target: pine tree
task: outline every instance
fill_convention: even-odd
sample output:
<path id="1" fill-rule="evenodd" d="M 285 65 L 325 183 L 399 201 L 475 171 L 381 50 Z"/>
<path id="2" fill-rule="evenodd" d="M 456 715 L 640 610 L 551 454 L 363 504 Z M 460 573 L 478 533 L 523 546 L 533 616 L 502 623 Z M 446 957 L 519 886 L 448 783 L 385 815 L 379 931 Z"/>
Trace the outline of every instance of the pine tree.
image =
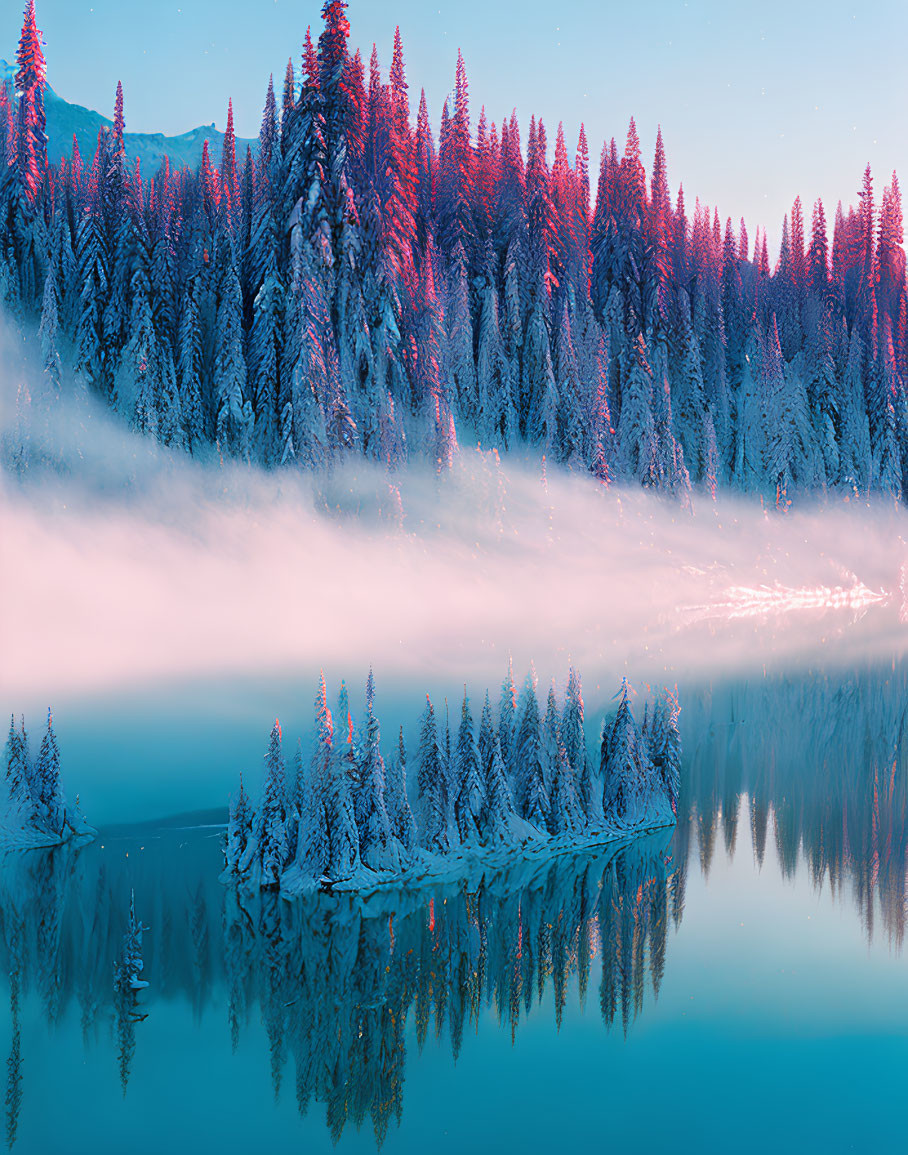
<path id="1" fill-rule="evenodd" d="M 353 733 L 353 722 L 349 709 L 346 685 L 342 682 L 336 715 L 337 723 L 328 771 L 324 800 L 329 851 L 326 875 L 332 881 L 349 879 L 360 867 L 359 842 L 354 800 L 360 782 Z"/>
<path id="2" fill-rule="evenodd" d="M 509 656 L 507 675 L 502 684 L 499 711 L 498 737 L 502 757 L 506 770 L 513 780 L 515 772 L 516 750 L 514 744 L 517 707 L 517 693 L 513 673 L 513 662 Z"/>
<path id="3" fill-rule="evenodd" d="M 407 797 L 407 755 L 402 726 L 399 735 L 397 756 L 389 769 L 385 799 L 392 832 L 401 845 L 403 862 L 412 854 L 416 847 L 418 838 L 415 820 Z"/>
<path id="4" fill-rule="evenodd" d="M 203 375 L 204 369 L 198 279 L 196 278 L 185 288 L 181 306 L 176 369 L 182 405 L 187 450 L 192 453 L 207 440 L 205 414 L 203 403 Z"/>
<path id="5" fill-rule="evenodd" d="M 228 228 L 235 225 L 240 205 L 240 190 L 236 156 L 236 142 L 232 103 L 232 98 L 228 104 L 227 121 L 223 144 L 222 158 L 219 176 L 219 182 L 222 198 L 222 208 L 226 215 Z"/>
<path id="6" fill-rule="evenodd" d="M 359 782 L 354 801 L 356 823 L 359 836 L 359 851 L 362 864 L 372 870 L 399 870 L 401 863 L 400 847 L 393 833 L 385 801 L 386 781 L 385 763 L 380 750 L 380 726 L 374 711 L 374 678 L 370 669 L 366 690 L 366 707 L 367 711 L 365 737 L 359 760 Z"/>
<path id="7" fill-rule="evenodd" d="M 60 778 L 60 762 L 59 749 L 54 731 L 51 711 L 48 710 L 47 726 L 33 772 L 32 794 L 34 799 L 37 822 L 41 828 L 50 834 L 62 837 L 66 819 L 66 813 Z"/>
<path id="8" fill-rule="evenodd" d="M 258 817 L 257 841 L 261 867 L 261 885 L 266 888 L 279 886 L 287 857 L 287 809 L 285 767 L 281 747 L 282 734 L 279 721 L 275 720 L 265 761 L 265 774 L 262 801 Z"/>
<path id="9" fill-rule="evenodd" d="M 225 852 L 225 862 L 228 871 L 236 873 L 245 854 L 252 831 L 252 810 L 241 775 L 239 789 L 230 801 Z"/>
<path id="10" fill-rule="evenodd" d="M 545 779 L 550 801 L 548 817 L 548 831 L 554 835 L 577 833 L 583 826 L 583 813 L 577 794 L 573 771 L 569 762 L 561 731 L 561 718 L 553 685 L 549 691 L 546 714 L 543 725 L 543 744 L 545 764 Z"/>
<path id="11" fill-rule="evenodd" d="M 584 729 L 584 707 L 580 673 L 571 665 L 561 722 L 561 737 L 573 776 L 577 795 L 588 821 L 594 820 L 598 813 L 598 792 L 594 784 L 592 764 L 588 754 Z"/>
<path id="12" fill-rule="evenodd" d="M 545 774 L 541 719 L 535 689 L 535 671 L 527 675 L 518 705 L 515 737 L 514 780 L 514 797 L 519 814 L 542 831 L 548 828 L 550 805 Z"/>
<path id="13" fill-rule="evenodd" d="M 516 817 L 504 762 L 502 758 L 499 736 L 493 724 L 491 707 L 487 691 L 481 718 L 478 742 L 479 759 L 484 782 L 486 804 L 483 817 L 482 838 L 488 841 L 507 842 L 516 839 Z"/>
<path id="14" fill-rule="evenodd" d="M 38 335 L 40 339 L 44 373 L 54 391 L 60 388 L 62 365 L 57 345 L 59 322 L 59 314 L 57 292 L 53 268 L 49 265 L 45 283 L 42 304 L 41 322 Z"/>
<path id="15" fill-rule="evenodd" d="M 27 751 L 27 740 L 24 734 L 24 726 L 21 731 L 16 727 L 14 718 L 12 714 L 5 752 L 5 781 L 9 802 L 23 817 L 26 822 L 33 818 L 33 802 Z"/>
<path id="16" fill-rule="evenodd" d="M 517 818 L 501 752 L 498 734 L 493 732 L 491 753 L 486 772 L 486 786 L 487 806 L 485 836 L 488 841 L 506 842 L 519 840 L 520 835 L 517 831 Z"/>
<path id="17" fill-rule="evenodd" d="M 27 0 L 17 55 L 18 66 L 15 78 L 15 85 L 18 104 L 15 133 L 16 143 L 16 164 L 22 191 L 29 202 L 33 202 L 38 198 L 47 171 L 47 149 L 46 118 L 44 108 L 44 90 L 46 83 L 46 63 L 43 55 L 41 34 L 36 25 L 35 0 Z"/>
<path id="18" fill-rule="evenodd" d="M 436 195 L 437 219 L 437 239 L 440 247 L 446 252 L 453 254 L 459 245 L 466 263 L 471 262 L 475 242 L 472 206 L 474 177 L 474 155 L 471 142 L 468 83 L 462 54 L 458 51 L 454 95 L 454 107 L 440 145 L 438 181 Z"/>
<path id="19" fill-rule="evenodd" d="M 549 824 L 549 832 L 554 836 L 576 834 L 583 828 L 585 817 L 582 806 L 578 798 L 573 774 L 564 746 L 560 740 L 555 740 L 551 750 L 550 774 L 551 778 Z"/>
<path id="20" fill-rule="evenodd" d="M 315 723 L 316 733 L 305 797 L 301 799 L 296 865 L 306 879 L 318 883 L 328 870 L 331 859 L 329 824 L 329 804 L 331 792 L 331 771 L 333 756 L 333 720 L 327 701 L 325 678 L 322 672 L 315 701 Z"/>
<path id="21" fill-rule="evenodd" d="M 640 734 L 632 714 L 629 701 L 629 688 L 625 678 L 622 684 L 618 712 L 611 726 L 604 729 L 601 750 L 601 774 L 603 781 L 603 809 L 606 821 L 621 826 L 633 826 L 641 821 L 648 803 L 649 771 L 646 754 L 642 747 Z"/>
<path id="22" fill-rule="evenodd" d="M 486 825 L 486 814 L 487 806 L 486 783 L 474 734 L 472 713 L 465 688 L 454 763 L 454 783 L 455 787 L 454 816 L 461 842 L 470 842 L 481 838 Z"/>
<path id="23" fill-rule="evenodd" d="M 238 456 L 245 456 L 248 451 L 250 426 L 252 421 L 252 407 L 246 397 L 247 379 L 242 344 L 242 300 L 236 268 L 226 260 L 221 273 L 218 297 L 216 332 L 216 352 L 213 369 L 213 385 L 217 408 L 216 425 L 216 437 L 226 450 Z"/>
<path id="24" fill-rule="evenodd" d="M 445 854 L 450 848 L 448 828 L 448 803 L 447 784 L 442 750 L 439 744 L 435 712 L 430 700 L 427 695 L 427 705 L 421 721 L 416 772 L 418 806 L 417 821 L 421 845 L 434 852 Z"/>
<path id="25" fill-rule="evenodd" d="M 644 484 L 652 484 L 655 479 L 655 429 L 652 410 L 653 398 L 653 375 L 647 360 L 645 343 L 641 334 L 631 356 L 626 392 L 623 396 L 618 429 L 622 474 Z"/>
<path id="26" fill-rule="evenodd" d="M 269 152 L 261 165 L 255 188 L 249 248 L 250 283 L 253 291 L 252 322 L 248 338 L 246 358 L 251 405 L 254 417 L 253 442 L 256 459 L 268 466 L 279 460 L 280 442 L 278 399 L 279 395 L 279 373 L 282 351 L 282 327 L 284 311 L 284 287 L 279 268 L 278 238 L 270 173 L 272 167 Z M 275 130 L 263 122 L 263 132 L 269 150 L 272 146 L 269 134 Z M 269 87 L 269 94 L 273 104 L 273 93 Z M 266 105 L 266 118 L 270 112 Z"/>
<path id="27" fill-rule="evenodd" d="M 675 698 L 666 691 L 662 697 L 656 701 L 646 738 L 647 756 L 655 771 L 655 780 L 658 796 L 655 801 L 657 811 L 676 816 L 680 786 L 681 762 L 681 739 L 677 721 L 680 711 Z"/>

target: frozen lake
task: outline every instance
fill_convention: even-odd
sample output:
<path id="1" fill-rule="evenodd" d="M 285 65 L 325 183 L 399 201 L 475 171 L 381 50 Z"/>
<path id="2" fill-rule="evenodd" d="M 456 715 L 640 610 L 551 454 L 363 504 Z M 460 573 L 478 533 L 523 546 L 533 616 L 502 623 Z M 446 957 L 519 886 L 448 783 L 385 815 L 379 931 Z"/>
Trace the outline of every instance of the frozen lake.
<path id="1" fill-rule="evenodd" d="M 514 869 L 469 892 L 453 887 L 363 905 L 335 898 L 239 905 L 219 883 L 221 800 L 241 766 L 261 757 L 265 738 L 248 686 L 226 707 L 222 695 L 183 697 L 184 729 L 175 703 L 140 699 L 85 706 L 60 728 L 66 778 L 103 830 L 98 842 L 79 851 L 35 852 L 4 863 L 0 884 L 2 999 L 0 1030 L 7 1046 L 6 1136 L 18 1152 L 300 1149 L 401 1152 L 604 1147 L 614 1150 L 857 1151 L 895 1149 L 902 1141 L 901 1099 L 908 1048 L 908 1004 L 903 947 L 908 830 L 904 716 L 908 678 L 903 664 L 853 673 L 761 679 L 683 695 L 686 758 L 678 830 L 524 871 Z M 113 992 L 113 974 L 133 891 L 144 934 L 145 990 L 132 1014 Z M 153 805 L 150 767 L 163 767 L 166 792 L 199 813 L 137 827 L 129 823 Z"/>

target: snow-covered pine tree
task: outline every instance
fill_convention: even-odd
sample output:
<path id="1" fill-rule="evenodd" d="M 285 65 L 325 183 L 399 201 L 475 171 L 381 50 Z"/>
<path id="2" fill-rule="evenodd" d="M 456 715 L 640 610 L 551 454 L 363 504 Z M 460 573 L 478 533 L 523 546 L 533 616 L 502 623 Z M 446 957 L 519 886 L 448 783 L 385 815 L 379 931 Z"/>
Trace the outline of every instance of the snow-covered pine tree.
<path id="1" fill-rule="evenodd" d="M 618 429 L 622 474 L 643 484 L 652 484 L 655 476 L 655 429 L 653 417 L 653 399 L 654 385 L 652 371 L 648 362 L 645 342 L 641 334 L 631 352 L 626 388 L 623 394 Z"/>
<path id="2" fill-rule="evenodd" d="M 186 448 L 193 454 L 207 439 L 206 417 L 203 402 L 203 357 L 198 278 L 194 278 L 184 289 L 181 301 L 176 368 L 181 400 L 186 442 Z"/>
<path id="3" fill-rule="evenodd" d="M 502 756 L 499 738 L 493 723 L 491 706 L 487 690 L 481 718 L 478 742 L 480 765 L 484 780 L 486 805 L 481 833 L 484 840 L 495 842 L 507 842 L 519 837 L 516 833 L 516 816 Z"/>
<path id="4" fill-rule="evenodd" d="M 32 796 L 31 775 L 28 761 L 27 740 L 24 730 L 24 722 L 21 729 L 16 727 L 14 716 L 11 715 L 10 727 L 5 750 L 5 782 L 9 803 L 14 812 L 21 816 L 23 822 L 32 822 L 34 815 L 34 804 Z"/>
<path id="5" fill-rule="evenodd" d="M 261 885 L 266 888 L 279 886 L 282 873 L 287 861 L 287 835 L 286 831 L 287 811 L 285 769 L 281 746 L 282 738 L 280 722 L 276 719 L 271 733 L 268 750 L 265 756 L 265 772 L 262 799 L 257 819 L 257 840 L 261 874 Z"/>
<path id="6" fill-rule="evenodd" d="M 450 255 L 447 292 L 446 327 L 447 364 L 452 400 L 462 420 L 468 423 L 475 430 L 479 422 L 479 399 L 474 351 L 474 337 L 470 306 L 470 292 L 466 251 L 462 241 L 458 241 Z"/>
<path id="7" fill-rule="evenodd" d="M 542 725 L 536 691 L 536 679 L 533 668 L 527 676 L 518 704 L 514 743 L 514 797 L 518 813 L 541 831 L 547 831 L 550 804 L 545 776 Z"/>
<path id="8" fill-rule="evenodd" d="M 618 712 L 610 728 L 604 726 L 601 749 L 601 774 L 603 782 L 603 809 L 606 822 L 620 826 L 631 826 L 641 821 L 647 809 L 650 780 L 650 768 L 630 706 L 628 685 L 625 678 L 622 682 Z"/>
<path id="9" fill-rule="evenodd" d="M 461 719 L 454 758 L 454 818 L 460 839 L 464 843 L 481 840 L 486 824 L 486 811 L 487 807 L 486 784 L 474 733 L 472 714 L 465 686 Z"/>
<path id="10" fill-rule="evenodd" d="M 554 351 L 554 367 L 557 393 L 559 400 L 557 457 L 573 467 L 582 468 L 584 464 L 584 431 L 581 403 L 582 387 L 580 377 L 580 367 L 576 351 L 567 297 L 563 301 L 555 334 Z"/>
<path id="11" fill-rule="evenodd" d="M 647 755 L 655 771 L 655 783 L 660 797 L 655 798 L 656 810 L 664 816 L 670 814 L 676 817 L 680 782 L 681 760 L 681 742 L 677 719 L 680 711 L 675 697 L 667 691 L 655 703 L 646 737 Z"/>
<path id="12" fill-rule="evenodd" d="M 584 708 L 581 677 L 576 668 L 571 664 L 561 722 L 561 736 L 573 775 L 577 795 L 587 822 L 597 822 L 600 817 L 601 792 L 594 783 L 593 766 L 587 750 L 584 726 Z"/>
<path id="13" fill-rule="evenodd" d="M 241 777 L 238 791 L 230 798 L 226 842 L 224 850 L 226 869 L 232 873 L 237 873 L 244 856 L 252 831 L 253 811 Z"/>
<path id="14" fill-rule="evenodd" d="M 677 696 L 666 692 L 665 697 L 667 716 L 666 728 L 667 738 L 664 749 L 663 780 L 667 783 L 669 799 L 673 814 L 677 817 L 681 790 L 682 756 L 682 741 L 678 722 L 680 707 Z"/>
<path id="15" fill-rule="evenodd" d="M 502 756 L 506 771 L 513 783 L 515 771 L 515 755 L 514 742 L 517 705 L 517 692 L 513 672 L 513 662 L 509 655 L 508 670 L 502 684 L 499 705 L 499 719 L 497 732 Z"/>
<path id="16" fill-rule="evenodd" d="M 362 865 L 373 870 L 399 870 L 401 865 L 401 848 L 392 829 L 385 801 L 386 771 L 380 748 L 380 726 L 374 710 L 374 677 L 370 668 L 366 689 L 366 722 L 364 739 L 359 754 L 359 779 L 354 799 L 355 818 L 359 837 L 359 852 Z"/>
<path id="17" fill-rule="evenodd" d="M 478 395 L 477 430 L 483 442 L 507 450 L 517 433 L 517 416 L 514 405 L 512 368 L 505 354 L 499 323 L 499 299 L 492 256 L 488 256 L 482 278 L 478 305 L 476 371 Z"/>
<path id="18" fill-rule="evenodd" d="M 439 744 L 435 711 L 427 694 L 426 707 L 420 725 L 420 736 L 416 759 L 416 776 L 418 805 L 416 815 L 420 844 L 430 851 L 443 854 L 448 852 L 450 845 L 448 822 L 448 795 L 443 753 Z"/>
<path id="19" fill-rule="evenodd" d="M 583 829 L 585 822 L 585 815 L 577 794 L 573 772 L 567 757 L 567 753 L 558 733 L 558 724 L 556 719 L 555 726 L 555 740 L 550 751 L 549 773 L 551 778 L 548 830 L 553 836 L 574 835 Z"/>
<path id="20" fill-rule="evenodd" d="M 32 775 L 32 794 L 34 798 L 37 822 L 43 830 L 52 835 L 63 836 L 66 819 L 66 811 L 60 777 L 60 762 L 59 749 L 53 727 L 52 713 L 49 708 L 46 728 Z"/>
<path id="21" fill-rule="evenodd" d="M 59 315 L 55 272 L 53 266 L 49 264 L 43 293 L 41 319 L 38 335 L 40 342 L 45 377 L 54 390 L 59 389 L 61 380 L 62 364 L 58 349 L 58 341 Z"/>
<path id="22" fill-rule="evenodd" d="M 353 723 L 349 708 L 346 684 L 342 681 L 340 688 L 335 732 L 324 799 L 325 814 L 329 853 L 325 874 L 333 882 L 350 878 L 360 868 L 359 837 L 356 822 L 354 798 L 360 784 L 353 730 Z"/>
<path id="23" fill-rule="evenodd" d="M 237 270 L 233 262 L 225 257 L 219 275 L 213 386 L 217 409 L 216 422 L 216 438 L 226 451 L 241 457 L 248 455 L 250 429 L 252 422 L 252 406 L 246 396 L 247 386 L 246 364 L 243 355 L 242 300 Z"/>
<path id="24" fill-rule="evenodd" d="M 273 85 L 270 80 L 260 133 L 260 149 L 251 210 L 250 235 L 247 265 L 249 286 L 252 303 L 252 321 L 248 336 L 246 356 L 248 383 L 254 418 L 252 442 L 255 458 L 266 465 L 275 464 L 279 458 L 280 448 L 278 399 L 280 394 L 278 375 L 281 362 L 284 301 L 284 287 L 279 264 L 279 240 L 273 180 L 279 173 L 275 160 L 276 129 Z"/>
<path id="25" fill-rule="evenodd" d="M 521 829 L 521 821 L 516 814 L 502 756 L 498 734 L 492 731 L 491 753 L 486 769 L 486 792 L 487 804 L 484 837 L 489 842 L 507 843 L 514 841 L 520 841 L 524 833 Z"/>
<path id="26" fill-rule="evenodd" d="M 17 68 L 15 86 L 18 105 L 15 134 L 16 149 L 15 162 L 22 191 L 28 202 L 35 202 L 38 198 L 45 180 L 47 168 L 47 149 L 46 118 L 44 108 L 44 90 L 46 83 L 46 64 L 42 49 L 41 32 L 36 28 L 35 0 L 27 0 L 17 55 Z"/>
<path id="27" fill-rule="evenodd" d="M 300 815 L 296 856 L 294 868 L 307 884 L 318 884 L 327 872 L 331 855 L 328 821 L 328 806 L 331 784 L 331 769 L 333 749 L 333 720 L 327 701 L 325 678 L 322 671 L 315 700 L 315 736 L 306 790 L 300 800 Z"/>
<path id="28" fill-rule="evenodd" d="M 578 832 L 584 824 L 584 813 L 578 797 L 574 774 L 568 758 L 561 731 L 561 713 L 558 707 L 554 685 L 549 688 L 546 713 L 543 723 L 543 752 L 546 788 L 549 797 L 548 830 L 553 836 Z"/>
<path id="29" fill-rule="evenodd" d="M 402 847 L 402 858 L 405 862 L 416 848 L 418 839 L 415 820 L 409 802 L 407 792 L 407 755 L 402 726 L 399 733 L 397 754 L 388 772 L 385 799 L 392 832 Z"/>
<path id="30" fill-rule="evenodd" d="M 305 808 L 308 786 L 306 765 L 303 756 L 301 739 L 299 740 L 292 761 L 288 762 L 286 770 L 286 823 L 287 855 L 286 860 L 290 865 L 296 862 L 300 831 L 301 815 Z"/>

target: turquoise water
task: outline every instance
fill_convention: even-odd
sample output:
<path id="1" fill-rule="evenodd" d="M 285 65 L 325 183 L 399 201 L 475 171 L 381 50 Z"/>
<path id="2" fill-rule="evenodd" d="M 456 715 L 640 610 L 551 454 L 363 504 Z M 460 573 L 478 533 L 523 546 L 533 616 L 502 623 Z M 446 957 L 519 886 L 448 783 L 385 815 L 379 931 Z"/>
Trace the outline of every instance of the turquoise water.
<path id="1" fill-rule="evenodd" d="M 605 1151 L 868 1151 L 905 1149 L 901 1107 L 908 1050 L 908 988 L 903 944 L 908 858 L 908 779 L 902 739 L 908 680 L 901 666 L 852 675 L 765 680 L 689 694 L 683 719 L 687 761 L 678 830 L 526 871 L 514 869 L 468 894 L 453 888 L 365 904 L 325 896 L 303 903 L 239 903 L 219 883 L 219 811 L 138 827 L 108 825 L 92 847 L 8 859 L 0 876 L 0 1037 L 8 1047 L 5 1132 L 17 1152 L 306 1151 L 404 1152 L 591 1149 Z M 134 889 L 148 983 L 134 1008 L 114 993 L 112 977 Z M 197 780 L 210 783 L 222 770 L 207 765 Z M 143 733 L 139 708 L 127 730 Z M 206 794 L 194 781 L 186 797 Z"/>

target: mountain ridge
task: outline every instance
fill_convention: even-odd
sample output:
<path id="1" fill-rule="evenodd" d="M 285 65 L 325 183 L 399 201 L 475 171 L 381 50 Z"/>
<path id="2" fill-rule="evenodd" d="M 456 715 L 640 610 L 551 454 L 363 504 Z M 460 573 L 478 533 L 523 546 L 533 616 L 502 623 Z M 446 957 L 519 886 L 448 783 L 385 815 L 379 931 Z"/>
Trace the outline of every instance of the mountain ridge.
<path id="1" fill-rule="evenodd" d="M 173 168 L 197 168 L 201 161 L 205 141 L 208 140 L 213 164 L 219 164 L 224 134 L 212 125 L 196 127 L 176 136 L 169 137 L 161 133 L 124 133 L 124 142 L 128 159 L 134 162 L 138 157 L 143 172 L 155 173 L 167 156 Z M 83 161 L 89 166 L 94 155 L 99 130 L 112 128 L 112 120 L 98 112 L 65 100 L 48 84 L 45 90 L 45 109 L 47 118 L 48 158 L 52 164 L 59 164 L 60 160 L 71 156 L 73 136 L 76 138 Z M 0 81 L 12 85 L 16 70 L 6 59 L 0 58 Z M 258 140 L 236 138 L 237 154 L 242 159 L 247 145 L 256 153 Z"/>

